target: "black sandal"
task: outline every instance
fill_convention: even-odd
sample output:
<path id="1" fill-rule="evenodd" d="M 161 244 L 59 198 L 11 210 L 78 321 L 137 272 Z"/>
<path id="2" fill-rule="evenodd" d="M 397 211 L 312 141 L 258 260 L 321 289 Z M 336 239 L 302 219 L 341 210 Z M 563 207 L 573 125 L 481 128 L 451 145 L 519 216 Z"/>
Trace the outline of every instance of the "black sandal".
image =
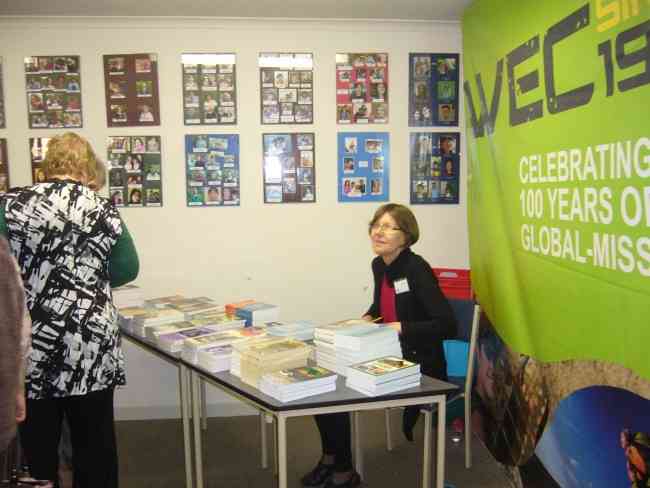
<path id="1" fill-rule="evenodd" d="M 330 479 L 334 471 L 334 464 L 323 464 L 320 460 L 314 469 L 302 477 L 301 480 L 302 486 L 308 488 L 312 488 L 321 487 L 324 483 Z"/>

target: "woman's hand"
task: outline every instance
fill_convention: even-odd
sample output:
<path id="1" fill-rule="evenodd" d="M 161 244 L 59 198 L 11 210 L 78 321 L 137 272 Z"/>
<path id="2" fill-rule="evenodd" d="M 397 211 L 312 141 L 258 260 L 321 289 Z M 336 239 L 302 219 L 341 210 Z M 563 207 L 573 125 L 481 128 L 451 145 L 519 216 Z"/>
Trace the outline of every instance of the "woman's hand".
<path id="1" fill-rule="evenodd" d="M 25 395 L 23 391 L 19 391 L 16 396 L 16 409 L 15 414 L 16 418 L 16 422 L 20 423 L 24 421 L 26 417 L 26 410 Z"/>
<path id="2" fill-rule="evenodd" d="M 373 322 L 374 320 L 374 318 L 370 315 L 364 315 L 363 317 L 362 315 L 362 320 L 370 322 Z"/>

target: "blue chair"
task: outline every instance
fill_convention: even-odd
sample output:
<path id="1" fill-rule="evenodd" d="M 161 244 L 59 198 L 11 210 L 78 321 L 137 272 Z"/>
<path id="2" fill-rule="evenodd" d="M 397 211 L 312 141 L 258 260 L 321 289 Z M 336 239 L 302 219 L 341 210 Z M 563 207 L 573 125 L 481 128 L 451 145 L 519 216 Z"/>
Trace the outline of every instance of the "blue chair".
<path id="1" fill-rule="evenodd" d="M 457 337 L 443 342 L 447 364 L 448 381 L 460 387 L 458 392 L 447 397 L 447 405 L 461 398 L 464 398 L 465 464 L 466 468 L 471 468 L 471 395 L 473 383 L 475 358 L 480 312 L 480 306 L 471 300 L 464 300 L 450 299 L 449 302 L 457 319 L 458 325 Z M 389 408 L 385 412 L 387 450 L 392 451 L 391 429 Z"/>

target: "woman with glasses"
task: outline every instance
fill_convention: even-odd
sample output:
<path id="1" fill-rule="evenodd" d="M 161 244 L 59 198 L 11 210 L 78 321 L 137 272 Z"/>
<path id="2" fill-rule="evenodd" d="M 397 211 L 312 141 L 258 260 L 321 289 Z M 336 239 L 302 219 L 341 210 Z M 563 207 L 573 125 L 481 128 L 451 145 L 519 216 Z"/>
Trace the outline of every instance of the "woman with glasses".
<path id="1" fill-rule="evenodd" d="M 443 340 L 456 336 L 457 324 L 451 307 L 441 291 L 430 265 L 420 256 L 412 252 L 410 248 L 419 240 L 419 228 L 414 214 L 406 206 L 390 203 L 382 206 L 376 211 L 369 225 L 369 234 L 372 248 L 377 257 L 371 262 L 375 286 L 372 304 L 362 318 L 369 321 L 380 321 L 398 331 L 404 358 L 420 364 L 422 373 L 442 380 L 447 379 Z M 314 416 L 320 432 L 323 448 L 323 455 L 315 468 L 301 479 L 304 487 L 323 486 L 327 488 L 351 488 L 359 486 L 361 482 L 359 474 L 354 471 L 352 465 L 349 413 L 337 413 Z M 404 413 L 403 430 L 408 440 L 412 440 L 412 432 L 419 415 L 419 407 L 407 407 Z"/>

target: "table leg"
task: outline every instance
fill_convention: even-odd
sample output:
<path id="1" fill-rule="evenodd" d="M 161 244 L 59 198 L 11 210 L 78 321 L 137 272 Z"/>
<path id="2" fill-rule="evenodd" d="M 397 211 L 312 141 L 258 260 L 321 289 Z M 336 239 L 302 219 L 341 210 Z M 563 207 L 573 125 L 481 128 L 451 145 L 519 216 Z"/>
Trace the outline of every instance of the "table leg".
<path id="1" fill-rule="evenodd" d="M 360 413 L 359 411 L 355 411 L 350 413 L 353 429 L 352 427 L 353 435 L 353 444 L 354 454 L 355 468 L 363 480 L 363 452 L 361 444 L 361 440 Z"/>
<path id="2" fill-rule="evenodd" d="M 194 442 L 195 468 L 196 472 L 196 488 L 203 488 L 203 476 L 202 453 L 201 412 L 201 381 L 198 375 L 194 373 L 191 373 L 192 387 L 192 403 Z"/>
<path id="3" fill-rule="evenodd" d="M 278 472 L 279 470 L 278 484 L 279 488 L 287 488 L 287 450 L 286 427 L 286 418 L 279 414 L 276 419 L 277 424 L 278 440 L 278 447 L 277 451 L 278 455 Z"/>
<path id="4" fill-rule="evenodd" d="M 431 450 L 432 444 L 431 440 L 432 424 L 432 409 L 423 409 L 425 422 L 424 423 L 423 467 L 422 482 L 422 488 L 431 488 Z"/>
<path id="5" fill-rule="evenodd" d="M 202 414 L 201 418 L 202 422 L 201 424 L 202 430 L 207 430 L 207 414 L 206 385 L 202 378 L 200 380 L 201 406 L 201 414 Z"/>
<path id="6" fill-rule="evenodd" d="M 446 425 L 446 402 L 444 398 L 442 401 L 438 402 L 437 412 L 438 410 L 438 420 L 436 457 L 437 461 L 436 472 L 436 488 L 444 488 L 445 478 L 445 469 Z"/>
<path id="7" fill-rule="evenodd" d="M 193 488 L 193 476 L 192 449 L 190 436 L 189 413 L 190 408 L 189 406 L 190 396 L 188 376 L 188 369 L 183 364 L 179 364 L 179 384 L 180 402 L 182 423 L 184 442 L 185 469 L 186 477 L 186 488 Z"/>
<path id="8" fill-rule="evenodd" d="M 267 436 L 266 415 L 264 411 L 260 410 L 259 415 L 259 419 L 261 439 L 260 446 L 261 444 L 261 465 L 263 469 L 266 469 L 268 466 Z"/>

